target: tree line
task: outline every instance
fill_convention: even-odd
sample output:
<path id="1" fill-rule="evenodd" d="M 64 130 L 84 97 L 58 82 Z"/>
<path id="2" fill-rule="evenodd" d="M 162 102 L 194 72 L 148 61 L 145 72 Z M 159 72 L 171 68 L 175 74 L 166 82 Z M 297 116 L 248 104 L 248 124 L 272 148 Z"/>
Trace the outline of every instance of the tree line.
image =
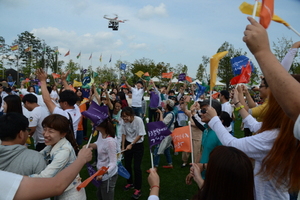
<path id="1" fill-rule="evenodd" d="M 153 59 L 145 58 L 137 59 L 132 63 L 122 60 L 117 60 L 112 68 L 106 65 L 96 67 L 96 71 L 92 71 L 92 66 L 80 66 L 80 64 L 72 60 L 66 63 L 63 61 L 58 59 L 58 47 L 52 47 L 46 44 L 44 40 L 37 37 L 32 33 L 25 31 L 18 35 L 18 37 L 10 44 L 6 44 L 4 38 L 0 35 L 0 54 L 1 58 L 0 63 L 0 70 L 4 70 L 10 68 L 15 68 L 26 77 L 28 77 L 38 68 L 50 69 L 51 72 L 58 73 L 68 70 L 71 70 L 71 80 L 76 79 L 79 81 L 85 76 L 92 76 L 96 83 L 102 83 L 106 81 L 118 82 L 118 81 L 122 75 L 126 76 L 129 83 L 134 83 L 140 78 L 134 74 L 139 71 L 148 72 L 152 78 L 155 76 L 161 79 L 161 74 L 165 72 L 174 72 L 173 77 L 177 77 L 181 73 L 188 73 L 188 66 L 183 64 L 179 64 L 171 67 L 169 63 L 161 62 L 156 63 Z M 243 55 L 247 56 L 247 53 L 241 49 L 235 49 L 233 45 L 226 41 L 225 41 L 216 52 L 228 51 L 228 54 L 224 58 L 220 60 L 218 71 L 218 76 L 221 81 L 225 83 L 228 89 L 230 80 L 234 77 L 230 61 L 231 58 Z M 277 40 L 277 43 L 273 42 L 273 52 L 280 62 L 281 61 L 290 47 L 291 47 L 294 42 L 290 39 L 283 38 Z M 205 82 L 209 84 L 210 79 L 209 68 L 209 56 L 203 54 L 202 59 L 202 63 L 199 64 L 196 75 L 192 77 Z M 293 74 L 300 74 L 300 64 L 297 55 L 289 72 Z M 254 66 L 254 71 L 251 76 L 251 84 L 258 84 L 260 74 L 259 74 L 257 66 Z M 126 70 L 120 70 L 120 64 L 122 63 L 126 64 Z M 18 45 L 18 50 L 12 51 L 10 47 L 14 45 Z M 81 69 L 88 69 L 86 74 L 82 74 Z M 162 79 L 163 82 L 167 82 L 167 79 Z M 30 47 L 30 51 L 25 50 Z M 94 78 L 93 74 L 98 74 Z"/>

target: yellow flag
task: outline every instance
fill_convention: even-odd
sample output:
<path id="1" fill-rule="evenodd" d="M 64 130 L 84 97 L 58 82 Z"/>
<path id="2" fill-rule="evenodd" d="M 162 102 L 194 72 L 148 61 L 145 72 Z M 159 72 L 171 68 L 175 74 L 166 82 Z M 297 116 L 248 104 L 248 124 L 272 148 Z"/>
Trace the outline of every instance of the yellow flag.
<path id="1" fill-rule="evenodd" d="M 139 72 L 135 73 L 137 76 L 141 78 L 141 76 L 145 73 L 141 71 L 137 71 Z"/>
<path id="2" fill-rule="evenodd" d="M 73 83 L 73 87 L 81 87 L 82 86 L 82 82 L 81 82 L 74 80 Z"/>
<path id="3" fill-rule="evenodd" d="M 242 13 L 249 15 L 252 15 L 253 13 L 254 5 L 246 3 L 247 2 L 243 2 L 240 6 L 239 9 L 240 9 Z M 289 27 L 290 25 L 285 21 L 278 16 L 274 14 L 272 18 L 273 21 L 284 24 L 285 26 Z M 256 12 L 256 14 L 254 14 L 258 17 L 260 16 L 261 4 L 259 1 L 258 4 Z"/>
<path id="4" fill-rule="evenodd" d="M 214 55 L 210 58 L 210 90 L 212 90 L 216 83 L 217 75 L 218 68 L 219 62 L 228 52 L 229 51 L 223 51 L 225 52 L 220 52 Z"/>

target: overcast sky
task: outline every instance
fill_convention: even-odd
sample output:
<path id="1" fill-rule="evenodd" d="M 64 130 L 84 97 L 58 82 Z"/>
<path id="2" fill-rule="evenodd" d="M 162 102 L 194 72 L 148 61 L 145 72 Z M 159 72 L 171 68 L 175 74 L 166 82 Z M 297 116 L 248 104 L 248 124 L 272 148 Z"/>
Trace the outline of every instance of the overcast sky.
<path id="1" fill-rule="evenodd" d="M 92 63 L 94 69 L 100 65 L 99 57 L 102 53 L 102 67 L 105 63 L 110 66 L 109 61 L 111 54 L 113 66 L 117 59 L 133 63 L 136 59 L 147 58 L 152 59 L 155 63 L 162 62 L 169 63 L 174 67 L 178 64 L 188 65 L 188 75 L 195 77 L 197 69 L 202 60 L 202 56 L 211 56 L 215 54 L 220 46 L 226 41 L 233 45 L 236 49 L 240 48 L 247 53 L 248 57 L 253 58 L 242 39 L 245 28 L 248 23 L 247 15 L 240 13 L 239 7 L 243 0 L 215 0 L 209 1 L 205 0 L 169 0 L 161 1 L 153 0 L 149 1 L 141 0 L 115 0 L 109 1 L 93 0 L 0 0 L 0 36 L 4 37 L 8 45 L 16 39 L 17 35 L 25 31 L 31 32 L 52 47 L 58 46 L 61 55 L 58 59 L 68 61 L 68 57 L 63 56 L 70 49 L 70 58 L 79 63 L 80 59 L 75 58 L 81 51 L 81 64 L 85 68 Z M 275 0 L 275 13 L 290 24 L 293 28 L 300 32 L 300 0 Z M 268 31 L 271 42 L 277 42 L 279 38 L 285 37 L 294 41 L 299 41 L 300 37 L 283 25 L 272 21 Z M 120 20 L 127 19 L 125 23 L 120 23 L 119 31 L 113 31 L 107 27 L 109 22 L 102 16 L 114 17 L 114 14 L 118 14 Z M 254 4 L 254 0 L 248 1 L 248 3 Z M 88 60 L 92 52 L 93 58 Z"/>

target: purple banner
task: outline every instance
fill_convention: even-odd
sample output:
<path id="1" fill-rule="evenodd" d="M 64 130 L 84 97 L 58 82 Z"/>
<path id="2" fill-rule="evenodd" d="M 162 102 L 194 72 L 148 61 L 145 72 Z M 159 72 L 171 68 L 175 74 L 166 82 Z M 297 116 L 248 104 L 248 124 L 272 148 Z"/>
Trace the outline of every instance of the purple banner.
<path id="1" fill-rule="evenodd" d="M 91 176 L 97 172 L 92 166 L 90 163 L 86 163 L 87 170 L 89 174 L 89 176 Z M 101 183 L 101 181 L 97 181 L 95 176 L 92 180 L 92 182 L 97 188 L 100 187 Z"/>
<path id="2" fill-rule="evenodd" d="M 88 110 L 83 112 L 82 111 L 82 115 L 90 119 L 94 124 L 94 126 L 97 126 L 103 122 L 109 116 L 108 113 L 108 107 L 106 106 L 100 106 L 93 101 L 92 102 Z"/>
<path id="3" fill-rule="evenodd" d="M 178 80 L 178 81 L 182 81 L 186 80 L 186 74 L 185 73 L 181 73 L 180 75 L 179 73 Z"/>
<path id="4" fill-rule="evenodd" d="M 171 132 L 167 127 L 162 121 L 156 121 L 158 122 L 153 122 L 147 123 L 147 129 L 149 141 L 150 148 L 155 145 L 160 143 L 165 137 L 171 134 Z"/>

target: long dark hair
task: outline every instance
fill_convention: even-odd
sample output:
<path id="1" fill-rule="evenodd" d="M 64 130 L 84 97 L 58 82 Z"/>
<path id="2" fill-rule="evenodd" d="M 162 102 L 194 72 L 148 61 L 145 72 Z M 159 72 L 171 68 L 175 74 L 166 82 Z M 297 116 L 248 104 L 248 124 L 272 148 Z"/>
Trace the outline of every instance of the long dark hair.
<path id="1" fill-rule="evenodd" d="M 23 114 L 22 106 L 21 102 L 21 98 L 17 95 L 9 95 L 5 97 L 4 100 L 7 105 L 7 108 L 6 113 L 15 112 L 22 114 Z"/>
<path id="2" fill-rule="evenodd" d="M 52 114 L 48 116 L 43 120 L 42 125 L 44 127 L 52 128 L 53 129 L 60 132 L 61 133 L 66 133 L 66 134 L 65 138 L 70 142 L 77 156 L 77 154 L 79 150 L 79 148 L 76 142 L 74 134 L 71 126 L 73 126 L 67 118 L 61 115 L 57 114 Z"/>
<path id="3" fill-rule="evenodd" d="M 217 146 L 210 154 L 209 161 L 207 167 L 206 176 L 203 187 L 199 190 L 198 194 L 194 196 L 194 200 L 198 199 L 205 200 L 228 199 L 233 200 L 254 200 L 254 183 L 253 168 L 250 160 L 248 156 L 243 152 L 233 147 L 221 146 Z"/>
<path id="4" fill-rule="evenodd" d="M 99 127 L 104 128 L 104 129 L 106 133 L 107 134 L 112 137 L 114 138 L 115 136 L 115 127 L 113 125 L 112 121 L 110 117 L 109 117 L 105 119 L 101 124 L 96 127 Z"/>

